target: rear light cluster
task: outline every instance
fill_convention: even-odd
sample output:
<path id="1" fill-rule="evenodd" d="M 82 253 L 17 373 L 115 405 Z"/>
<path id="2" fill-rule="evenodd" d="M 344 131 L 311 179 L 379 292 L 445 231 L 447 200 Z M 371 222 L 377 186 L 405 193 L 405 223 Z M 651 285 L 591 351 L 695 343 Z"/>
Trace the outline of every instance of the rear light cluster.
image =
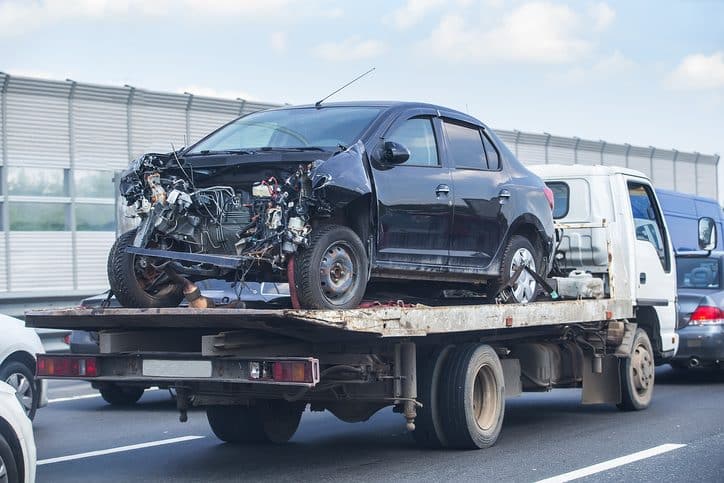
<path id="1" fill-rule="evenodd" d="M 39 354 L 37 361 L 37 375 L 41 377 L 43 376 L 56 377 L 96 377 L 99 375 L 98 370 L 97 357 L 54 356 Z"/>
<path id="2" fill-rule="evenodd" d="M 554 197 L 553 191 L 548 187 L 544 185 L 544 192 L 550 208 L 553 212 L 555 206 Z"/>
<path id="3" fill-rule="evenodd" d="M 691 316 L 689 324 L 692 325 L 719 325 L 724 324 L 724 314 L 718 307 L 710 306 L 698 306 Z"/>
<path id="4" fill-rule="evenodd" d="M 316 384 L 319 380 L 319 366 L 311 360 L 305 360 L 301 361 L 249 361 L 249 379 L 260 381 Z"/>

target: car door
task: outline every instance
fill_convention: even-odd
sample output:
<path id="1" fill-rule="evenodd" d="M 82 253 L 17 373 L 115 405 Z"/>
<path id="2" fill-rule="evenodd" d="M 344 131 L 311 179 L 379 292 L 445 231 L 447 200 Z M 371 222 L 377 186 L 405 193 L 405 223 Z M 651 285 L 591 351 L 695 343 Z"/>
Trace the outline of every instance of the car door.
<path id="1" fill-rule="evenodd" d="M 450 259 L 450 266 L 483 269 L 489 265 L 500 245 L 508 224 L 505 207 L 511 192 L 504 187 L 509 178 L 501 166 L 499 152 L 479 126 L 464 123 L 457 120 L 443 118 L 442 124 L 445 135 L 446 152 L 450 161 L 454 193 L 453 220 Z"/>
<path id="2" fill-rule="evenodd" d="M 439 120 L 435 111 L 424 109 L 414 109 L 399 117 L 388 129 L 380 142 L 393 141 L 404 145 L 410 152 L 410 158 L 403 164 L 388 166 L 372 163 L 372 173 L 375 184 L 378 207 L 377 261 L 381 265 L 394 265 L 401 268 L 408 264 L 442 268 L 448 264 L 452 208 L 452 196 L 450 172 L 440 151 L 439 138 Z"/>
<path id="3" fill-rule="evenodd" d="M 627 179 L 628 194 L 633 216 L 635 236 L 636 301 L 638 306 L 653 306 L 658 315 L 663 343 L 665 350 L 674 334 L 676 315 L 676 274 L 670 248 L 670 242 L 659 206 L 650 185 L 632 177 Z"/>

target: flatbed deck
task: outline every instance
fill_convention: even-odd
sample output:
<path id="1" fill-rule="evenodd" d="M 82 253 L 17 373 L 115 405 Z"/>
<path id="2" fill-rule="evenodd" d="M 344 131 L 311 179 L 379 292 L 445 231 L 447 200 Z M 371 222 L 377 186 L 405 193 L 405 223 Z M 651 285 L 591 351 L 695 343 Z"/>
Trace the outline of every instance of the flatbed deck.
<path id="1" fill-rule="evenodd" d="M 377 337 L 418 337 L 435 334 L 547 326 L 633 318 L 633 305 L 630 300 L 612 299 L 591 300 L 542 301 L 529 304 L 503 304 L 396 307 L 380 307 L 343 310 L 244 309 L 232 308 L 169 308 L 147 309 L 121 308 L 92 309 L 76 308 L 30 311 L 26 315 L 26 323 L 28 327 L 90 330 L 129 329 L 210 329 L 229 330 L 252 329 L 274 332 L 315 330 L 364 334 Z"/>

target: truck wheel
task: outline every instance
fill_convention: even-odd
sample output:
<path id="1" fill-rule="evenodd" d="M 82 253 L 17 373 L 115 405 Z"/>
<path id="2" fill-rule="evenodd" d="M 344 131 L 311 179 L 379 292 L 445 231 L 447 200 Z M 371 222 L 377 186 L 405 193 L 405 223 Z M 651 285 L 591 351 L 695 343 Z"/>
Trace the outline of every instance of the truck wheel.
<path id="1" fill-rule="evenodd" d="M 232 406 L 210 406 L 206 408 L 207 418 L 214 434 L 223 441 L 231 443 L 285 443 L 293 436 L 298 427 L 305 404 L 273 400 L 275 401 L 259 401 L 257 405 L 249 407 L 236 405 Z"/>
<path id="2" fill-rule="evenodd" d="M 32 370 L 23 363 L 16 361 L 12 361 L 4 365 L 0 371 L 0 381 L 5 382 L 15 389 L 17 398 L 29 419 L 33 419 L 39 404 L 39 393 L 37 389 L 37 385 Z"/>
<path id="3" fill-rule="evenodd" d="M 646 409 L 650 404 L 653 395 L 655 374 L 655 367 L 653 349 L 648 336 L 645 330 L 638 328 L 633 340 L 631 356 L 621 361 L 620 367 L 621 375 L 621 388 L 622 394 L 621 402 L 617 406 L 620 410 L 630 411 Z"/>
<path id="4" fill-rule="evenodd" d="M 507 284 L 519 266 L 524 265 L 535 271 L 539 269 L 541 257 L 531 242 L 526 237 L 519 235 L 514 235 L 509 240 L 503 253 L 499 279 L 488 282 L 487 294 L 490 299 L 494 298 L 503 286 Z M 519 303 L 526 303 L 535 301 L 539 287 L 536 281 L 525 269 L 520 274 L 517 280 L 512 287 L 513 298 L 510 302 Z"/>
<path id="5" fill-rule="evenodd" d="M 119 386 L 115 384 L 106 384 L 99 388 L 100 395 L 108 404 L 115 406 L 129 406 L 135 404 L 140 399 L 144 392 L 144 387 L 137 387 Z"/>
<path id="6" fill-rule="evenodd" d="M 18 468 L 15 457 L 9 444 L 0 432 L 0 482 L 15 483 L 20 482 Z"/>
<path id="7" fill-rule="evenodd" d="M 157 282 L 166 278 L 164 273 L 153 268 L 147 258 L 126 253 L 125 249 L 133 244 L 136 233 L 136 228 L 123 234 L 116 240 L 109 253 L 107 268 L 110 287 L 120 304 L 125 307 L 144 308 L 177 307 L 183 298 L 182 289 L 170 280 L 166 280 L 161 283 Z"/>
<path id="8" fill-rule="evenodd" d="M 355 232 L 347 227 L 336 225 L 322 225 L 311 232 L 309 248 L 301 249 L 294 257 L 294 283 L 298 299 L 302 308 L 317 309 L 342 309 L 358 307 L 366 290 L 368 262 L 364 246 Z"/>
<path id="9" fill-rule="evenodd" d="M 478 449 L 490 447 L 495 443 L 500 433 L 503 421 L 505 404 L 504 391 L 504 377 L 501 363 L 494 349 L 487 345 L 472 344 L 455 348 L 447 358 L 440 386 L 440 412 L 443 431 L 450 447 L 462 449 Z"/>
<path id="10" fill-rule="evenodd" d="M 418 400 L 422 403 L 422 407 L 418 408 L 415 423 L 416 429 L 412 433 L 413 437 L 418 445 L 428 448 L 443 448 L 447 446 L 447 439 L 442 429 L 442 422 L 440 416 L 440 394 L 441 376 L 448 354 L 455 347 L 451 345 L 437 350 L 430 356 L 418 354 L 417 367 L 421 369 L 418 379 Z"/>

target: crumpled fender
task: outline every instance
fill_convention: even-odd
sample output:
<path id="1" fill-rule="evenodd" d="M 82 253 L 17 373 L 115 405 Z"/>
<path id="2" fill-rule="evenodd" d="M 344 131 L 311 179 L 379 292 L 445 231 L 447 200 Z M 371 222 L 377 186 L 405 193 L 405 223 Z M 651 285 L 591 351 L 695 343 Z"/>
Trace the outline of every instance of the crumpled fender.
<path id="1" fill-rule="evenodd" d="M 361 196 L 372 192 L 372 185 L 367 171 L 365 167 L 367 155 L 363 142 L 359 141 L 354 145 L 324 161 L 320 160 L 315 161 L 310 172 L 311 185 L 314 196 L 329 203 L 334 208 L 342 207 Z"/>

